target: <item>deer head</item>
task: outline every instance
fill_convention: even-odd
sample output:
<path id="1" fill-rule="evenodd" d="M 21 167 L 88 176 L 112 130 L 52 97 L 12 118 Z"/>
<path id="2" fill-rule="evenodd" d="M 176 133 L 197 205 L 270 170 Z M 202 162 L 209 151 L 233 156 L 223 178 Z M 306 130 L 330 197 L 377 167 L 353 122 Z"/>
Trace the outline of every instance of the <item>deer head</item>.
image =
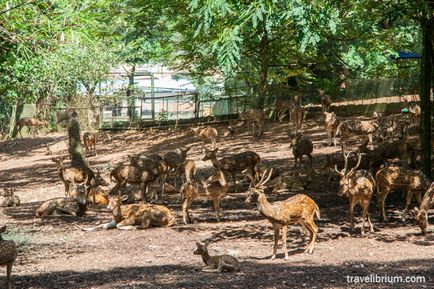
<path id="1" fill-rule="evenodd" d="M 201 160 L 204 161 L 210 160 L 216 158 L 216 154 L 218 150 L 218 148 L 212 149 L 214 150 L 208 150 L 206 147 L 205 150 L 205 155 L 203 159 Z"/>
<path id="2" fill-rule="evenodd" d="M 92 180 L 92 185 L 97 186 L 107 186 L 109 185 L 107 181 L 101 176 L 99 169 L 98 168 L 95 175 L 95 179 Z"/>
<path id="3" fill-rule="evenodd" d="M 209 242 L 205 242 L 203 245 L 199 242 L 196 242 L 197 247 L 193 252 L 194 255 L 203 255 L 208 253 L 208 250 Z"/>
<path id="4" fill-rule="evenodd" d="M 252 203 L 257 201 L 260 194 L 264 193 L 265 185 L 268 182 L 272 175 L 273 171 L 271 167 L 270 171 L 264 170 L 264 171 L 261 175 L 260 181 L 259 182 L 254 184 L 253 187 L 249 189 L 249 194 L 245 201 L 246 204 Z"/>
<path id="5" fill-rule="evenodd" d="M 359 166 L 361 162 L 362 154 L 358 152 L 358 160 L 356 165 L 348 172 L 348 159 L 352 152 L 347 153 L 343 152 L 344 158 L 344 167 L 340 172 L 337 168 L 337 165 L 335 165 L 335 171 L 341 176 L 340 183 L 340 188 L 338 194 L 338 196 L 342 196 L 347 193 L 349 189 L 353 186 L 351 177 L 355 171 L 356 171 Z"/>

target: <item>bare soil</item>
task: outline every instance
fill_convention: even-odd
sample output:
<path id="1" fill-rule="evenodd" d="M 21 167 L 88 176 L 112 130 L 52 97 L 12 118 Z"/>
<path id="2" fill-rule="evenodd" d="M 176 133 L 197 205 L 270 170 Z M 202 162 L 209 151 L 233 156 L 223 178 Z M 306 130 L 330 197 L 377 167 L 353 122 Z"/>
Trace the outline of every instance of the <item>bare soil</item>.
<path id="1" fill-rule="evenodd" d="M 187 225 L 182 224 L 180 197 L 176 193 L 156 202 L 166 205 L 176 212 L 178 224 L 170 228 L 152 228 L 145 230 L 126 231 L 114 230 L 91 232 L 83 232 L 77 226 L 86 227 L 110 220 L 111 215 L 104 207 L 91 206 L 85 217 L 75 218 L 71 217 L 38 219 L 34 217 L 35 210 L 44 200 L 64 196 L 64 189 L 50 156 L 46 155 L 45 143 L 49 145 L 55 155 L 66 155 L 66 136 L 60 133 L 0 142 L 0 187 L 15 187 L 22 202 L 20 207 L 0 208 L 0 224 L 7 224 L 8 232 L 4 239 L 14 239 L 19 246 L 19 255 L 13 269 L 13 288 L 71 288 L 114 288 L 118 289 L 135 288 L 367 288 L 434 288 L 434 243 L 433 224 L 429 225 L 432 232 L 423 236 L 411 218 L 403 223 L 399 217 L 404 202 L 401 193 L 392 193 L 386 201 L 387 223 L 379 220 L 374 196 L 370 209 L 376 232 L 360 238 L 360 219 L 356 218 L 356 231 L 351 233 L 348 222 L 348 200 L 337 196 L 338 182 L 336 177 L 329 181 L 331 170 L 324 167 L 326 154 L 340 153 L 338 148 L 325 146 L 325 132 L 312 121 L 307 124 L 307 133 L 314 142 L 314 180 L 305 193 L 315 200 L 321 209 L 321 220 L 315 221 L 320 229 L 314 253 L 310 256 L 302 252 L 308 238 L 305 231 L 298 226 L 290 226 L 288 236 L 289 261 L 284 261 L 281 247 L 276 260 L 270 260 L 273 244 L 273 232 L 271 224 L 262 218 L 255 205 L 245 205 L 247 182 L 240 183 L 242 193 L 231 192 L 222 202 L 222 221 L 217 223 L 210 202 L 197 201 L 190 207 L 195 223 Z M 184 130 L 175 132 L 161 131 L 133 131 L 119 132 L 113 135 L 113 142 L 97 146 L 98 154 L 88 159 L 91 167 L 100 168 L 107 181 L 110 170 L 119 162 L 127 161 L 127 154 L 143 152 L 160 153 L 186 145 L 195 144 L 189 155 L 199 166 L 198 178 L 204 178 L 211 173 L 211 163 L 202 161 L 200 141 Z M 246 150 L 254 150 L 260 154 L 262 166 L 271 166 L 286 170 L 293 170 L 294 160 L 288 144 L 288 123 L 267 123 L 264 135 L 258 139 L 244 131 L 233 137 L 220 137 L 219 157 Z M 230 253 L 238 257 L 241 263 L 241 272 L 216 274 L 201 272 L 202 259 L 192 253 L 198 241 L 209 241 L 212 254 Z M 426 282 L 412 283 L 347 283 L 349 276 L 367 276 L 373 275 L 403 278 L 410 276 L 423 276 Z M 269 201 L 282 200 L 294 193 L 283 193 L 268 195 Z M 0 279 L 0 289 L 5 280 L 3 270 Z M 356 209 L 356 216 L 360 217 L 360 208 Z"/>

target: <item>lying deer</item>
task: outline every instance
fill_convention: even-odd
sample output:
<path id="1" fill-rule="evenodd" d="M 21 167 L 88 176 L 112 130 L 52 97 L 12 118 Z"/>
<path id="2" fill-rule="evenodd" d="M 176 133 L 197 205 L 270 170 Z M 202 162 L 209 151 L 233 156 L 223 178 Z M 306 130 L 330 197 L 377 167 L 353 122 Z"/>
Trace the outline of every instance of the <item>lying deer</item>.
<path id="1" fill-rule="evenodd" d="M 95 133 L 89 132 L 85 132 L 83 136 L 83 143 L 85 147 L 85 152 L 86 156 L 96 155 L 96 144 L 97 138 Z"/>
<path id="2" fill-rule="evenodd" d="M 205 150 L 205 155 L 203 161 L 211 160 L 214 167 L 220 169 L 224 172 L 230 173 L 232 177 L 232 181 L 234 182 L 235 190 L 237 193 L 236 173 L 241 172 L 247 169 L 248 173 L 253 176 L 255 175 L 255 170 L 256 166 L 260 161 L 260 156 L 256 153 L 252 151 L 248 151 L 236 154 L 217 160 L 216 154 L 219 148 L 217 148 L 213 150 Z"/>
<path id="3" fill-rule="evenodd" d="M 6 276 L 6 284 L 8 287 L 8 289 L 11 289 L 11 283 L 10 279 L 12 271 L 13 264 L 18 255 L 16 245 L 14 241 L 12 240 L 4 240 L 1 235 L 3 233 L 6 231 L 6 226 L 1 226 L 0 229 L 0 266 L 5 266 L 7 271 Z"/>
<path id="4" fill-rule="evenodd" d="M 190 180 L 183 184 L 180 190 L 183 201 L 182 207 L 183 221 L 186 224 L 192 221 L 191 220 L 188 210 L 192 202 L 197 199 L 212 199 L 216 213 L 216 217 L 217 221 L 220 221 L 220 204 L 221 200 L 225 197 L 228 191 L 228 185 L 226 181 L 223 173 L 220 167 L 216 167 L 216 173 L 207 180 Z"/>
<path id="5" fill-rule="evenodd" d="M 387 196 L 392 190 L 399 189 L 403 190 L 405 193 L 405 198 L 406 206 L 402 214 L 403 221 L 405 221 L 408 209 L 410 205 L 414 195 L 415 195 L 419 204 L 421 203 L 422 194 L 429 189 L 430 183 L 426 176 L 421 171 L 415 170 L 404 169 L 400 167 L 393 166 L 389 166 L 378 171 L 375 176 L 377 185 L 378 201 L 378 205 L 379 213 L 383 220 L 386 220 L 386 217 L 384 207 L 385 200 Z"/>
<path id="6" fill-rule="evenodd" d="M 32 129 L 32 136 L 35 137 L 35 134 L 40 126 L 46 126 L 44 127 L 48 128 L 48 121 L 42 121 L 35 118 L 25 117 L 20 119 L 19 119 L 16 124 L 17 130 L 21 137 L 22 139 L 23 137 L 21 131 L 23 127 L 27 127 Z"/>
<path id="7" fill-rule="evenodd" d="M 260 180 L 253 188 L 249 189 L 249 195 L 245 202 L 246 203 L 256 202 L 261 215 L 270 221 L 274 228 L 274 246 L 272 258 L 274 260 L 276 255 L 278 242 L 280 238 L 280 230 L 282 227 L 282 236 L 285 255 L 285 260 L 289 260 L 286 241 L 287 237 L 287 225 L 292 224 L 299 223 L 309 231 L 310 235 L 310 240 L 305 250 L 305 252 L 312 254 L 314 250 L 314 246 L 317 236 L 318 229 L 314 221 L 314 215 L 320 220 L 320 213 L 319 208 L 313 200 L 304 194 L 298 194 L 287 199 L 288 200 L 271 203 L 268 202 L 264 192 L 264 186 L 269 179 L 272 173 L 272 168 L 267 176 L 267 171 L 265 171 Z"/>
<path id="8" fill-rule="evenodd" d="M 379 125 L 376 121 L 363 121 L 355 119 L 350 119 L 352 120 L 347 120 L 340 123 L 337 127 L 336 132 L 336 136 L 342 135 L 341 138 L 341 144 L 346 142 L 351 135 L 352 134 L 367 134 L 369 139 L 369 144 L 373 144 L 373 135 L 376 131 Z"/>
<path id="9" fill-rule="evenodd" d="M 265 114 L 263 110 L 261 109 L 250 109 L 239 115 L 240 119 L 246 121 L 248 128 L 252 127 L 252 135 L 255 136 L 259 137 L 263 134 L 263 130 L 265 119 Z M 260 128 L 256 134 L 256 124 Z"/>
<path id="10" fill-rule="evenodd" d="M 304 136 L 300 133 L 291 133 L 289 136 L 292 149 L 292 154 L 293 152 L 295 162 L 294 167 L 297 167 L 298 163 L 298 158 L 300 161 L 300 165 L 302 161 L 302 156 L 305 155 L 308 157 L 309 161 L 309 167 L 311 170 L 312 166 L 312 159 L 313 145 L 312 141 L 305 136 Z"/>
<path id="11" fill-rule="evenodd" d="M 212 127 L 208 127 L 201 129 L 198 127 L 195 128 L 191 128 L 191 129 L 195 134 L 197 136 L 202 139 L 202 152 L 206 144 L 207 139 L 208 140 L 212 143 L 212 147 L 215 148 L 216 146 L 216 139 L 218 135 L 218 133 L 216 129 Z"/>
<path id="12" fill-rule="evenodd" d="M 124 230 L 141 229 L 146 229 L 152 226 L 165 227 L 169 227 L 176 224 L 175 215 L 171 210 L 164 206 L 151 204 L 138 204 L 122 205 L 122 198 L 126 198 L 116 195 L 115 196 L 111 196 L 107 208 L 112 210 L 113 218 L 111 222 L 103 224 L 90 228 L 81 228 L 85 231 L 94 231 L 100 229 L 108 229 L 115 228 Z"/>
<path id="13" fill-rule="evenodd" d="M 427 233 L 428 221 L 428 211 L 429 209 L 434 207 L 434 182 L 432 182 L 429 189 L 428 189 L 423 198 L 421 202 L 420 208 L 415 208 L 412 212 L 415 217 L 415 219 L 421 230 L 423 234 Z"/>
<path id="14" fill-rule="evenodd" d="M 157 179 L 158 175 L 158 169 L 154 167 L 153 168 L 143 167 L 135 163 L 127 165 L 120 165 L 116 167 L 111 171 L 110 175 L 110 179 L 117 183 L 110 192 L 111 195 L 118 193 L 119 189 L 125 187 L 127 183 L 132 184 L 139 184 L 142 196 L 142 202 L 144 203 L 149 194 L 148 193 L 149 189 L 149 185 Z M 152 199 L 152 196 L 148 198 Z"/>
<path id="15" fill-rule="evenodd" d="M 328 137 L 328 146 L 331 146 L 332 140 L 335 147 L 336 145 L 336 135 L 337 127 L 339 123 L 337 119 L 336 114 L 333 112 L 329 112 L 325 111 L 323 112 L 325 119 L 325 129 L 327 133 Z"/>
<path id="16" fill-rule="evenodd" d="M 197 249 L 192 252 L 196 255 L 201 255 L 202 259 L 206 266 L 202 268 L 202 272 L 216 272 L 220 273 L 224 271 L 228 271 L 229 272 L 234 271 L 236 272 L 240 270 L 239 260 L 235 257 L 227 254 L 223 255 L 210 256 L 208 250 L 209 243 L 207 242 L 203 245 L 196 241 Z"/>
<path id="17" fill-rule="evenodd" d="M 4 188 L 4 193 L 3 195 L 4 199 L 0 205 L 0 207 L 7 207 L 20 206 L 20 199 L 17 195 L 13 195 L 16 190 L 15 188 Z"/>
<path id="18" fill-rule="evenodd" d="M 369 207 L 376 183 L 372 175 L 367 170 L 358 170 L 362 158 L 362 154 L 358 152 L 358 160 L 356 165 L 348 171 L 348 158 L 351 153 L 344 153 L 344 162 L 345 162 L 343 170 L 339 171 L 335 164 L 335 169 L 341 177 L 340 182 L 340 188 L 337 196 L 347 196 L 349 200 L 349 216 L 351 231 L 354 231 L 354 208 L 358 203 L 362 209 L 362 222 L 361 235 L 363 236 L 365 232 L 365 218 L 368 222 L 370 231 L 373 234 L 374 230 L 369 214 Z"/>
<path id="19" fill-rule="evenodd" d="M 87 209 L 87 204 L 86 200 L 83 196 L 79 196 L 76 198 L 56 198 L 48 200 L 42 203 L 37 209 L 35 213 L 36 217 L 61 216 L 83 216 Z"/>

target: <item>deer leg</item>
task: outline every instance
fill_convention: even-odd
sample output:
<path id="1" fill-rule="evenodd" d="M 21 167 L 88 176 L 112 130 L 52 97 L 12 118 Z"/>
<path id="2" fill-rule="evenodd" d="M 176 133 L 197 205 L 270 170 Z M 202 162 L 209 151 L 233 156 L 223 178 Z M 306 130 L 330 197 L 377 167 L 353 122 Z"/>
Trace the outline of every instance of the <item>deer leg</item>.
<path id="1" fill-rule="evenodd" d="M 351 232 L 355 231 L 354 230 L 354 212 L 355 200 L 351 198 L 349 200 L 349 217 Z"/>
<path id="2" fill-rule="evenodd" d="M 363 204 L 362 219 L 361 235 L 363 238 L 365 231 L 365 221 L 368 217 L 369 219 L 368 206 L 367 204 Z M 371 229 L 371 225 L 370 221 L 368 221 L 370 226 L 370 230 Z"/>
<path id="3" fill-rule="evenodd" d="M 66 197 L 70 197 L 69 196 L 70 185 L 69 182 L 65 181 L 64 183 L 65 189 L 65 193 Z"/>
<path id="4" fill-rule="evenodd" d="M 310 234 L 310 240 L 308 245 L 305 251 L 307 253 L 312 254 L 314 250 L 314 246 L 317 238 L 318 227 L 316 225 L 313 220 L 313 216 L 312 219 L 309 220 L 304 223 L 304 225 L 308 230 Z"/>
<path id="5" fill-rule="evenodd" d="M 191 219 L 188 210 L 192 202 L 193 201 L 187 198 L 186 198 L 183 203 L 182 208 L 183 220 L 184 224 L 186 224 L 191 223 Z"/>
<path id="6" fill-rule="evenodd" d="M 12 271 L 13 262 L 11 262 L 7 264 L 7 271 L 6 284 L 8 285 L 8 289 L 11 289 L 11 283 L 10 279 Z"/>
<path id="7" fill-rule="evenodd" d="M 313 163 L 312 155 L 310 154 L 308 155 L 309 163 L 309 168 L 312 169 L 312 161 Z"/>
<path id="8" fill-rule="evenodd" d="M 276 224 L 274 224 L 274 243 L 273 254 L 271 258 L 271 259 L 275 259 L 277 250 L 278 243 L 280 236 L 280 226 Z"/>
<path id="9" fill-rule="evenodd" d="M 282 232 L 283 248 L 285 256 L 284 259 L 287 260 L 289 259 L 288 255 L 287 242 L 287 227 L 286 225 L 282 227 Z"/>
<path id="10" fill-rule="evenodd" d="M 219 223 L 220 219 L 220 201 L 219 199 L 215 199 L 213 203 L 215 212 L 216 212 L 216 218 Z"/>
<path id="11" fill-rule="evenodd" d="M 402 214 L 402 221 L 405 222 L 408 209 L 408 208 L 410 205 L 413 198 L 413 196 L 414 192 L 410 190 L 409 189 L 406 193 L 406 205 L 404 210 Z"/>
<path id="12" fill-rule="evenodd" d="M 131 230 L 138 229 L 134 226 L 135 222 L 134 218 L 128 218 L 130 219 L 126 219 L 117 224 L 116 227 L 117 229 L 126 230 Z"/>
<path id="13" fill-rule="evenodd" d="M 235 188 L 235 192 L 239 192 L 237 190 L 236 175 L 235 173 L 231 173 L 232 179 L 234 183 Z"/>
<path id="14" fill-rule="evenodd" d="M 381 190 L 378 196 L 378 206 L 379 214 L 382 218 L 383 221 L 387 220 L 385 213 L 385 207 L 384 209 L 385 201 L 385 200 L 389 191 L 390 190 L 386 189 L 382 191 Z"/>
<path id="15" fill-rule="evenodd" d="M 142 215 L 141 226 L 137 228 L 140 229 L 145 229 L 149 228 L 151 221 L 151 216 L 150 216 L 146 213 L 145 213 Z"/>

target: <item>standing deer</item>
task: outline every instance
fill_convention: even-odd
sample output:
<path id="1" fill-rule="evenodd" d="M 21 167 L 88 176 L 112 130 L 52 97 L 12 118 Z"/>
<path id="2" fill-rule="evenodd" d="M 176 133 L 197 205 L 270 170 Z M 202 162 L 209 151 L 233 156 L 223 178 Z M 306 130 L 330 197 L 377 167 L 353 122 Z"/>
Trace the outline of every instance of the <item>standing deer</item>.
<path id="1" fill-rule="evenodd" d="M 319 90 L 319 94 L 321 98 L 321 102 L 322 112 L 328 112 L 332 103 L 331 98 L 327 93 L 326 95 L 324 90 Z"/>
<path id="2" fill-rule="evenodd" d="M 197 136 L 202 139 L 202 153 L 208 139 L 212 144 L 212 147 L 215 148 L 216 146 L 216 139 L 218 135 L 218 133 L 216 129 L 212 127 L 208 127 L 201 129 L 198 127 L 194 128 L 191 128 L 191 129 L 195 134 Z"/>
<path id="3" fill-rule="evenodd" d="M 187 155 L 188 151 L 193 147 L 187 147 L 183 148 L 179 148 L 180 153 L 173 151 L 166 152 L 163 156 L 163 161 L 167 164 L 169 172 L 173 172 L 177 169 L 180 164 L 186 160 Z"/>
<path id="4" fill-rule="evenodd" d="M 428 219 L 428 210 L 433 207 L 434 207 L 434 182 L 432 182 L 429 189 L 428 189 L 423 198 L 421 202 L 420 208 L 414 208 L 413 213 L 415 217 L 415 219 L 421 230 L 423 234 L 427 233 Z"/>
<path id="5" fill-rule="evenodd" d="M 325 111 L 323 112 L 325 119 L 325 129 L 327 133 L 328 137 L 328 146 L 331 146 L 332 141 L 335 147 L 336 145 L 336 135 L 337 127 L 339 123 L 337 119 L 336 114 L 333 112 L 329 112 Z"/>
<path id="6" fill-rule="evenodd" d="M 8 287 L 8 289 L 12 289 L 10 279 L 12 271 L 13 264 L 18 255 L 16 245 L 14 241 L 12 240 L 4 240 L 1 235 L 3 233 L 6 231 L 6 226 L 1 226 L 0 229 L 0 266 L 5 266 L 7 271 L 6 276 L 6 284 Z"/>
<path id="7" fill-rule="evenodd" d="M 282 236 L 285 255 L 285 260 L 289 260 L 286 241 L 287 241 L 287 225 L 292 224 L 299 223 L 309 231 L 310 235 L 310 240 L 305 250 L 308 253 L 313 253 L 315 243 L 317 236 L 318 228 L 314 221 L 314 215 L 320 220 L 320 213 L 318 205 L 310 198 L 303 194 L 298 194 L 285 200 L 272 203 L 269 203 L 264 192 L 264 185 L 269 179 L 272 173 L 272 168 L 267 176 L 267 170 L 263 174 L 260 181 L 253 188 L 249 189 L 249 195 L 245 201 L 248 204 L 252 202 L 256 202 L 261 215 L 271 222 L 274 228 L 274 247 L 271 259 L 275 259 L 278 242 L 280 238 L 280 229 L 282 229 Z"/>
<path id="8" fill-rule="evenodd" d="M 83 136 L 83 141 L 85 148 L 85 152 L 86 156 L 96 155 L 96 144 L 97 138 L 95 133 L 89 132 L 85 132 Z"/>
<path id="9" fill-rule="evenodd" d="M 158 168 L 153 167 L 151 168 L 147 167 L 143 167 L 136 163 L 133 163 L 128 165 L 120 165 L 113 169 L 110 174 L 110 179 L 117 183 L 110 192 L 111 195 L 117 193 L 121 189 L 126 186 L 127 183 L 134 184 L 139 184 L 142 196 L 142 202 L 143 204 L 148 196 L 149 185 L 157 179 L 158 175 Z"/>
<path id="10" fill-rule="evenodd" d="M 295 163 L 294 167 L 297 167 L 298 163 L 298 158 L 300 161 L 300 166 L 302 161 L 302 156 L 305 155 L 308 157 L 309 161 L 309 167 L 311 170 L 312 166 L 312 159 L 313 145 L 312 141 L 305 136 L 304 136 L 300 133 L 291 133 L 289 136 L 292 149 L 292 152 L 294 156 Z"/>
<path id="11" fill-rule="evenodd" d="M 220 204 L 221 200 L 225 197 L 228 191 L 228 186 L 221 168 L 217 166 L 215 174 L 207 180 L 190 180 L 183 184 L 180 190 L 181 194 L 181 198 L 184 200 L 182 206 L 183 222 L 186 224 L 192 221 L 191 220 L 188 210 L 192 202 L 197 199 L 212 199 L 213 201 L 217 221 L 220 221 Z"/>
<path id="12" fill-rule="evenodd" d="M 207 242 L 203 245 L 196 241 L 197 249 L 192 252 L 196 255 L 201 255 L 202 259 L 206 266 L 202 268 L 202 272 L 216 272 L 220 273 L 224 271 L 234 271 L 236 272 L 240 270 L 239 260 L 235 257 L 227 254 L 223 255 L 210 256 L 208 250 L 209 243 Z"/>
<path id="13" fill-rule="evenodd" d="M 20 119 L 19 119 L 16 124 L 17 129 L 22 139 L 23 137 L 21 131 L 23 127 L 27 127 L 32 129 L 32 136 L 35 137 L 35 131 L 37 134 L 37 131 L 40 126 L 46 126 L 44 127 L 48 128 L 48 122 L 46 121 L 42 121 L 35 118 L 25 117 Z"/>
<path id="14" fill-rule="evenodd" d="M 263 130 L 265 119 L 265 114 L 263 110 L 261 109 L 250 109 L 239 115 L 240 119 L 246 121 L 248 127 L 250 128 L 251 125 L 252 129 L 252 135 L 255 136 L 259 137 L 263 134 Z M 256 124 L 259 128 L 258 133 L 255 134 L 256 128 Z"/>
<path id="15" fill-rule="evenodd" d="M 83 228 L 84 231 L 94 231 L 98 229 L 108 229 L 115 228 L 123 230 L 142 229 L 146 229 L 151 226 L 164 227 L 169 227 L 176 224 L 175 215 L 171 210 L 164 206 L 151 204 L 138 204 L 122 205 L 122 201 L 126 196 L 123 197 L 115 195 L 110 197 L 109 203 L 107 209 L 112 210 L 113 219 L 111 222 L 103 224 L 90 228 Z"/>
<path id="16" fill-rule="evenodd" d="M 237 192 L 236 173 L 241 172 L 247 169 L 247 171 L 251 176 L 255 176 L 255 170 L 256 166 L 260 161 L 260 156 L 256 153 L 252 151 L 248 151 L 236 154 L 217 160 L 216 154 L 218 150 L 218 148 L 212 150 L 205 150 L 205 155 L 203 161 L 211 160 L 214 167 L 220 169 L 224 172 L 231 174 L 234 184 L 235 188 L 235 192 Z"/>
<path id="17" fill-rule="evenodd" d="M 132 165 L 137 165 L 151 170 L 155 173 L 156 171 L 161 189 L 161 197 L 165 196 L 164 195 L 164 186 L 168 172 L 168 166 L 161 156 L 157 154 L 153 154 L 146 157 L 128 156 L 129 160 Z"/>
<path id="18" fill-rule="evenodd" d="M 386 197 L 392 190 L 399 189 L 403 190 L 405 193 L 406 206 L 402 214 L 403 221 L 405 221 L 406 215 L 414 194 L 416 197 L 420 205 L 421 202 L 422 194 L 430 187 L 430 182 L 422 172 L 417 170 L 412 170 L 394 166 L 389 166 L 378 171 L 375 176 L 377 185 L 378 201 L 378 205 L 379 213 L 383 220 L 386 220 L 384 205 Z"/>
<path id="19" fill-rule="evenodd" d="M 365 232 L 365 218 L 368 222 L 370 231 L 373 234 L 374 230 L 369 214 L 369 208 L 375 185 L 375 181 L 372 175 L 367 170 L 357 170 L 360 164 L 362 158 L 362 154 L 358 152 L 358 160 L 356 165 L 352 169 L 348 171 L 348 158 L 351 153 L 344 153 L 344 162 L 345 162 L 343 170 L 339 171 L 335 164 L 335 169 L 341 177 L 340 182 L 340 188 L 337 196 L 347 196 L 349 200 L 349 216 L 351 231 L 354 231 L 354 208 L 358 203 L 362 209 L 362 222 L 361 235 L 363 236 Z"/>
<path id="20" fill-rule="evenodd" d="M 181 176 L 182 180 L 183 183 L 187 181 L 193 180 L 192 179 L 196 173 L 197 169 L 195 162 L 192 160 L 188 160 L 189 159 L 186 160 L 180 164 L 174 174 Z"/>
<path id="21" fill-rule="evenodd" d="M 293 129 L 296 131 L 301 130 L 302 128 L 305 115 L 305 111 L 303 107 L 299 104 L 296 102 L 292 102 L 292 104 L 290 114 L 290 119 L 292 123 Z"/>
<path id="22" fill-rule="evenodd" d="M 355 119 L 350 119 L 352 120 L 347 120 L 340 123 L 337 127 L 336 132 L 336 136 L 342 135 L 341 140 L 341 144 L 345 144 L 349 137 L 353 134 L 367 134 L 369 139 L 369 144 L 373 144 L 373 134 L 377 131 L 379 124 L 375 121 L 363 121 Z"/>
<path id="23" fill-rule="evenodd" d="M 290 113 L 292 105 L 292 100 L 290 100 L 276 99 L 274 105 L 274 121 L 276 121 L 276 117 L 280 123 L 283 119 L 286 113 L 288 112 L 288 115 L 290 115 Z"/>

